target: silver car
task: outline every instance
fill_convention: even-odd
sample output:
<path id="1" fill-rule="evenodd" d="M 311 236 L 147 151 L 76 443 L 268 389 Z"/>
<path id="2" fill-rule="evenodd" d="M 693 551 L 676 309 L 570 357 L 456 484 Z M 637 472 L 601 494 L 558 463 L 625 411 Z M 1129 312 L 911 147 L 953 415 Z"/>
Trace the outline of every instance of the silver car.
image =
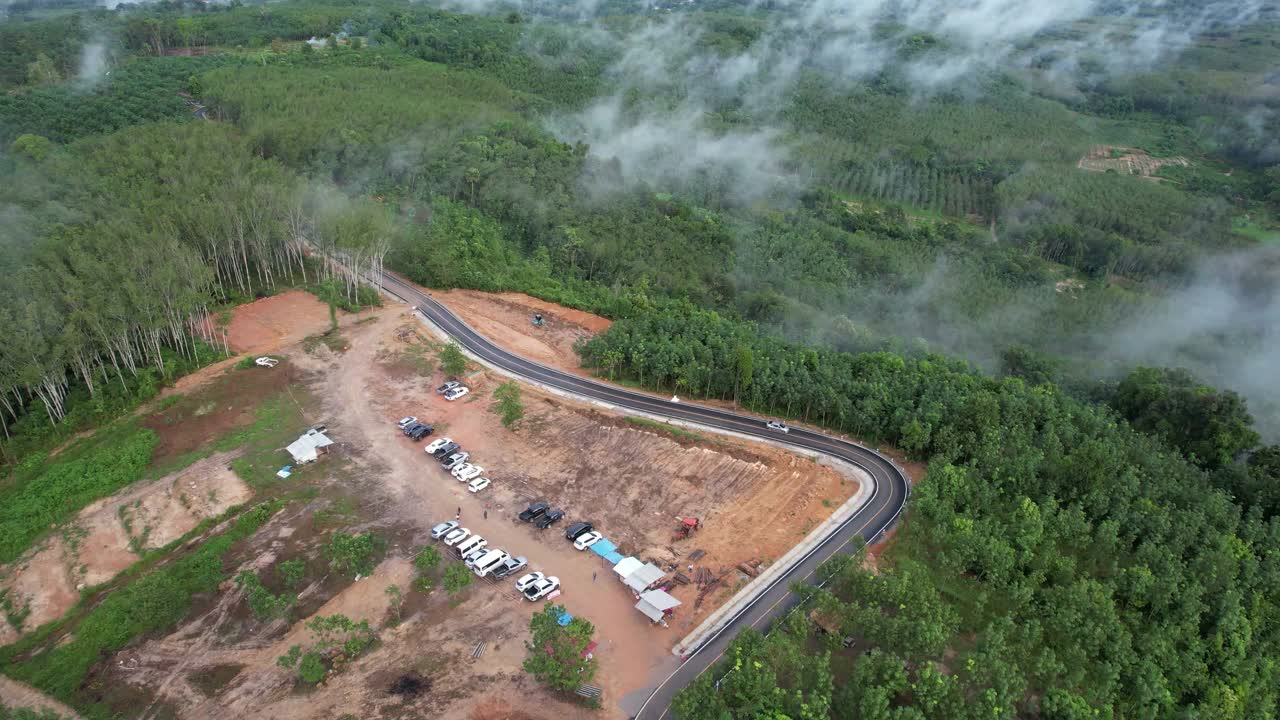
<path id="1" fill-rule="evenodd" d="M 430 534 L 431 538 L 437 540 L 459 527 L 459 522 L 455 521 L 449 521 L 440 523 L 433 527 Z"/>
<path id="2" fill-rule="evenodd" d="M 442 465 L 447 471 L 467 461 L 470 456 L 468 452 L 463 451 L 452 454 L 442 461 Z"/>
<path id="3" fill-rule="evenodd" d="M 510 557 L 499 567 L 490 572 L 495 578 L 501 578 L 517 572 L 527 566 L 528 562 L 526 557 L 522 556 Z"/>

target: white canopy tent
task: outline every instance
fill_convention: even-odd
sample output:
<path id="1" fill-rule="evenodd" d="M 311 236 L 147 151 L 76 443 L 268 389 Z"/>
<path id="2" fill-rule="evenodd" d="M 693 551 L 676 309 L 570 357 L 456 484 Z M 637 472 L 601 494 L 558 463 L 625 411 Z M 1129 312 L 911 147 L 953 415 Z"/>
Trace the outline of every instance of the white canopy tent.
<path id="1" fill-rule="evenodd" d="M 634 557 L 626 557 L 615 565 L 613 570 L 618 576 L 620 581 L 625 581 L 629 575 L 643 566 L 643 562 Z"/>

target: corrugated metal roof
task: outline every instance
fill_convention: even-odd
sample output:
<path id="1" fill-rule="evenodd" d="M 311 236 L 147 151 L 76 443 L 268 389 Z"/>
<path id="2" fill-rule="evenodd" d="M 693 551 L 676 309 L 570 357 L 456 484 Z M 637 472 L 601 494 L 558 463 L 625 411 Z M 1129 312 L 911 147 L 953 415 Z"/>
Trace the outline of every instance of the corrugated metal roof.
<path id="1" fill-rule="evenodd" d="M 665 615 L 664 611 L 677 606 L 682 603 L 662 590 L 646 591 L 634 607 L 655 622 L 659 622 Z"/>
<path id="2" fill-rule="evenodd" d="M 640 600 L 646 602 L 660 610 L 666 610 L 678 606 L 682 603 L 664 590 L 650 590 L 641 595 Z"/>
<path id="3" fill-rule="evenodd" d="M 631 573 L 624 578 L 624 583 L 634 591 L 638 593 L 642 592 L 655 582 L 663 577 L 665 574 L 662 570 L 653 564 L 649 563 Z"/>

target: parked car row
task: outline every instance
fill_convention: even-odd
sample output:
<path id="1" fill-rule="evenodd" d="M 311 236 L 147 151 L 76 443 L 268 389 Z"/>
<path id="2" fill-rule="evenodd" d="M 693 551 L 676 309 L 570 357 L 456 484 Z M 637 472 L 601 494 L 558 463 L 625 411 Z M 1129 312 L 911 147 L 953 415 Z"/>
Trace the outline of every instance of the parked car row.
<path id="1" fill-rule="evenodd" d="M 542 501 L 533 502 L 523 511 L 518 514 L 518 519 L 525 522 L 529 522 L 539 529 L 546 529 L 564 517 L 564 511 L 558 508 L 551 508 L 549 503 Z M 566 539 L 574 543 L 575 548 L 579 550 L 585 550 L 603 538 L 602 534 L 595 531 L 593 525 L 589 522 L 575 522 L 567 527 L 565 533 Z"/>
<path id="2" fill-rule="evenodd" d="M 470 389 L 458 381 L 448 381 L 437 388 L 437 392 L 442 395 L 448 401 L 454 401 L 468 394 Z"/>
<path id="3" fill-rule="evenodd" d="M 491 480 L 483 475 L 485 469 L 481 466 L 468 462 L 471 456 L 469 452 L 462 450 L 460 444 L 446 437 L 436 439 L 427 445 L 425 449 L 426 453 L 437 459 L 443 468 L 450 471 L 451 475 L 460 482 L 467 483 L 468 490 L 473 493 L 477 493 L 490 486 Z"/>
<path id="4" fill-rule="evenodd" d="M 428 424 L 420 422 L 416 416 L 408 416 L 398 420 L 397 425 L 405 436 L 409 437 L 416 442 L 431 434 L 434 430 L 432 426 Z"/>
<path id="5" fill-rule="evenodd" d="M 489 548 L 485 539 L 473 533 L 454 519 L 440 523 L 433 527 L 430 534 L 433 539 L 441 541 L 479 577 L 505 578 L 528 567 L 528 559 L 523 556 L 512 555 L 501 549 Z M 529 601 L 537 601 L 558 590 L 561 585 L 557 577 L 534 571 L 521 577 L 516 582 L 516 589 Z"/>

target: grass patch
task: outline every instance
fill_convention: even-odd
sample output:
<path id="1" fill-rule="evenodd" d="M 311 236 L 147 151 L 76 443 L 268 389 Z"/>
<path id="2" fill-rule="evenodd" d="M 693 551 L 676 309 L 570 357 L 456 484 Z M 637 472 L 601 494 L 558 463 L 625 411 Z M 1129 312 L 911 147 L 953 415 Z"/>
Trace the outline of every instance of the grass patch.
<path id="1" fill-rule="evenodd" d="M 28 457 L 15 471 L 0 493 L 0 562 L 11 562 L 53 526 L 66 521 L 91 502 L 111 494 L 143 477 L 157 442 L 155 433 L 129 423 L 103 428 L 93 437 L 77 443 L 51 460 L 40 454 Z"/>
<path id="2" fill-rule="evenodd" d="M 1249 238 L 1261 243 L 1280 243 L 1280 230 L 1273 227 L 1267 227 L 1257 221 L 1247 216 L 1238 216 L 1232 219 L 1232 229 L 1235 233 Z"/>
<path id="3" fill-rule="evenodd" d="M 24 599 L 14 600 L 15 596 L 11 596 L 9 589 L 2 589 L 0 593 L 0 608 L 3 612 L 6 622 L 16 631 L 21 632 L 26 618 L 30 613 L 30 602 Z"/>
<path id="4" fill-rule="evenodd" d="M 275 472 L 290 460 L 280 449 L 296 439 L 307 425 L 302 409 L 294 397 L 287 393 L 265 400 L 255 408 L 255 422 L 214 443 L 214 450 L 219 451 L 242 447 L 243 453 L 231 462 L 231 467 L 239 476 L 253 487 L 257 488 L 276 481 Z"/>
<path id="5" fill-rule="evenodd" d="M 338 331 L 331 330 L 320 334 L 306 337 L 302 342 L 303 349 L 308 353 L 313 353 L 322 344 L 326 346 L 332 352 L 343 352 L 348 345 L 347 341 Z"/>
<path id="6" fill-rule="evenodd" d="M 337 526 L 349 524 L 357 517 L 357 511 L 348 498 L 338 498 L 326 507 L 316 511 L 313 515 L 313 522 L 318 526 Z"/>
<path id="7" fill-rule="evenodd" d="M 223 568 L 223 558 L 235 542 L 250 536 L 266 523 L 282 505 L 278 501 L 261 505 L 243 513 L 227 531 L 205 542 L 193 552 L 137 579 L 106 596 L 102 601 L 82 615 L 74 627 L 67 627 L 68 623 L 53 623 L 13 645 L 0 649 L 0 662 L 8 675 L 28 683 L 61 700 L 75 706 L 91 718 L 107 718 L 113 715 L 108 708 L 95 704 L 86 706 L 77 693 L 91 668 L 107 654 L 119 650 L 135 638 L 171 626 L 187 614 L 195 595 L 214 591 L 227 576 Z M 63 629 L 71 630 L 70 641 L 45 648 L 54 633 Z"/>
<path id="8" fill-rule="evenodd" d="M 625 419 L 633 424 L 641 427 L 658 431 L 680 439 L 702 442 L 707 442 L 707 439 L 703 435 L 661 422 L 639 417 L 629 416 Z"/>
<path id="9" fill-rule="evenodd" d="M 409 344 L 401 354 L 401 358 L 420 374 L 425 376 L 433 374 L 436 368 L 435 349 L 427 345 L 417 344 Z"/>
<path id="10" fill-rule="evenodd" d="M 152 410 L 154 412 L 162 412 L 173 407 L 183 400 L 183 395 L 175 393 L 164 398 L 156 402 Z"/>
<path id="11" fill-rule="evenodd" d="M 24 707 L 11 707 L 4 704 L 4 702 L 0 701 L 0 720 L 67 720 L 65 717 L 46 707 L 35 709 Z"/>
<path id="12" fill-rule="evenodd" d="M 277 458 L 277 450 L 285 447 L 309 426 L 300 404 L 310 397 L 296 385 L 265 396 L 253 407 L 254 421 L 220 436 L 211 438 L 196 449 L 170 458 L 153 466 L 148 473 L 148 478 L 158 478 L 183 469 L 215 453 L 244 447 L 244 453 L 232 463 L 232 468 L 245 480 L 256 487 L 263 482 L 275 480 L 274 472 L 288 460 L 282 454 Z M 191 415 L 198 417 L 201 409 L 198 397 L 189 400 Z M 265 465 L 272 465 L 271 474 L 265 475 L 253 469 Z M 180 416 L 172 422 L 182 422 L 184 416 Z"/>

